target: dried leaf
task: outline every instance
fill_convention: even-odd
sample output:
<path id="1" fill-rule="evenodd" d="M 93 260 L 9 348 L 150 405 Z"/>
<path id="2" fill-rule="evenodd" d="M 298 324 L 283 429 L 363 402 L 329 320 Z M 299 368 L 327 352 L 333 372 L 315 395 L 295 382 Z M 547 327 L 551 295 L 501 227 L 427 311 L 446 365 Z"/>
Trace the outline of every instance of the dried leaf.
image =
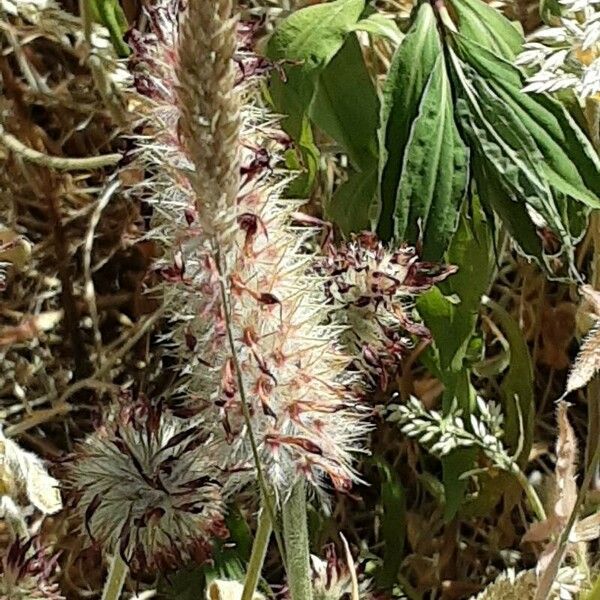
<path id="1" fill-rule="evenodd" d="M 600 511 L 579 521 L 575 526 L 569 540 L 574 543 L 581 542 L 588 542 L 598 538 L 600 538 Z"/>
<path id="2" fill-rule="evenodd" d="M 577 495 L 576 475 L 578 451 L 576 437 L 567 415 L 568 405 L 564 402 L 560 402 L 557 411 L 557 417 L 559 432 L 556 449 L 557 459 L 555 470 L 557 499 L 554 508 L 555 516 L 564 523 L 569 517 L 575 506 Z"/>
<path id="3" fill-rule="evenodd" d="M 52 329 L 62 320 L 64 312 L 60 311 L 49 311 L 28 317 L 22 321 L 19 325 L 12 327 L 6 327 L 0 331 L 0 347 L 24 342 L 37 337 L 42 333 Z"/>
<path id="4" fill-rule="evenodd" d="M 556 447 L 555 486 L 555 502 L 553 508 L 553 512 L 548 519 L 550 535 L 559 535 L 566 526 L 569 518 L 576 505 L 577 495 L 576 473 L 578 452 L 575 434 L 568 420 L 568 404 L 562 400 L 557 407 L 557 419 L 559 431 Z M 557 544 L 555 539 L 548 543 L 538 561 L 536 569 L 538 577 L 538 587 L 534 600 L 543 600 L 547 598 L 551 591 L 566 551 L 566 546 Z"/>
<path id="5" fill-rule="evenodd" d="M 600 367 L 600 324 L 597 323 L 590 332 L 584 341 L 580 349 L 579 353 L 569 374 L 566 387 L 565 395 L 570 393 L 587 385 L 592 378 L 597 372 Z"/>
<path id="6" fill-rule="evenodd" d="M 359 591 L 358 580 L 355 566 L 349 546 L 349 545 L 344 535 L 340 533 L 340 536 L 344 547 L 346 558 L 347 564 L 350 574 L 352 583 L 352 587 L 351 600 L 359 600 Z"/>

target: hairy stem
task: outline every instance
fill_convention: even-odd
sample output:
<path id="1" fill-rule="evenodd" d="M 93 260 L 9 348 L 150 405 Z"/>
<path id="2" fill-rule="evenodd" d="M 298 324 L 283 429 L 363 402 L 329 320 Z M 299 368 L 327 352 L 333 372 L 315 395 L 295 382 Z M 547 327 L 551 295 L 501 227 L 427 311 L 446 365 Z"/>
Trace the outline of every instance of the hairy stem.
<path id="1" fill-rule="evenodd" d="M 231 322 L 231 315 L 228 297 L 228 292 L 225 280 L 225 271 L 220 252 L 217 248 L 216 253 L 216 263 L 218 271 L 222 305 L 229 346 L 233 360 L 244 419 L 248 432 L 248 436 L 257 473 L 257 478 L 265 507 L 269 514 L 271 525 L 275 523 L 275 512 L 266 480 L 263 472 L 257 445 L 252 426 L 248 400 L 246 394 L 241 367 L 237 353 Z M 277 529 L 275 534 L 284 564 L 285 564 L 285 548 Z M 218 248 L 216 239 L 214 241 L 215 247 Z"/>
<path id="2" fill-rule="evenodd" d="M 252 600 L 254 596 L 260 576 L 268 547 L 273 527 L 269 512 L 266 508 L 261 508 L 258 518 L 258 524 L 257 529 L 253 543 L 252 551 L 247 571 L 241 600 Z"/>
<path id="3" fill-rule="evenodd" d="M 110 568 L 107 581 L 103 589 L 102 600 L 117 600 L 120 598 L 121 594 L 128 570 L 129 569 L 118 551 L 115 551 Z"/>
<path id="4" fill-rule="evenodd" d="M 288 583 L 292 600 L 312 600 L 312 591 L 310 567 L 306 495 L 306 482 L 301 478 L 294 485 L 289 496 L 282 506 L 282 516 L 287 558 L 287 569 Z"/>

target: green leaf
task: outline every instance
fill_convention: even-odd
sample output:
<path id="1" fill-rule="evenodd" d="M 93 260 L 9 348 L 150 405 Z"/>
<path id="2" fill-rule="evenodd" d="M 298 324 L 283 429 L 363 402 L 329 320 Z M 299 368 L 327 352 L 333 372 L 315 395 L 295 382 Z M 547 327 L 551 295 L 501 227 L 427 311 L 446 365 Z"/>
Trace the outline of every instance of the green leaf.
<path id="1" fill-rule="evenodd" d="M 333 2 L 319 4 L 296 11 L 278 25 L 268 42 L 267 49 L 267 56 L 274 60 L 300 61 L 302 72 L 308 72 L 325 67 L 333 58 L 341 47 L 347 34 L 360 18 L 365 6 L 365 0 L 337 0 Z"/>
<path id="2" fill-rule="evenodd" d="M 450 85 L 447 77 L 443 55 L 439 54 L 424 90 L 418 114 L 413 122 L 405 151 L 401 174 L 396 195 L 394 215 L 394 232 L 396 240 L 416 243 L 422 235 L 423 241 L 422 256 L 428 260 L 437 260 L 442 257 L 457 226 L 459 211 L 465 192 L 468 178 L 467 167 L 467 152 L 454 122 Z"/>
<path id="3" fill-rule="evenodd" d="M 457 112 L 471 145 L 480 156 L 485 158 L 489 167 L 494 173 L 504 192 L 517 201 L 535 210 L 559 239 L 571 265 L 573 258 L 573 241 L 563 209 L 562 195 L 557 197 L 552 191 L 543 166 L 544 159 L 534 139 L 523 123 L 516 117 L 513 108 L 497 95 L 486 80 L 467 64 L 463 63 L 450 50 L 456 76 L 464 96 L 457 101 Z"/>
<path id="4" fill-rule="evenodd" d="M 380 185 L 377 210 L 378 214 L 377 230 L 381 238 L 386 241 L 391 240 L 394 234 L 394 216 L 398 186 L 400 180 L 405 152 L 413 123 L 419 112 L 419 108 L 424 91 L 442 47 L 433 10 L 429 3 L 424 3 L 418 9 L 415 20 L 394 56 L 383 91 L 380 135 Z"/>
<path id="5" fill-rule="evenodd" d="M 521 31 L 500 12 L 481 0 L 450 0 L 449 5 L 456 17 L 459 32 L 465 37 L 474 41 L 502 57 L 512 62 L 520 52 L 523 44 L 523 36 Z"/>
<path id="6" fill-rule="evenodd" d="M 303 120 L 309 109 L 317 88 L 318 75 L 340 50 L 352 25 L 358 21 L 365 6 L 365 0 L 337 0 L 332 2 L 309 7 L 295 12 L 280 23 L 268 40 L 266 51 L 267 57 L 274 61 L 281 61 L 285 76 L 282 80 L 280 72 L 274 72 L 270 78 L 269 89 L 272 101 L 277 111 L 287 116 L 282 122 L 283 129 L 296 141 L 300 136 Z"/>
<path id="7" fill-rule="evenodd" d="M 431 332 L 439 360 L 439 365 L 444 383 L 451 373 L 461 372 L 465 366 L 464 361 L 475 326 L 482 298 L 489 286 L 494 263 L 491 234 L 478 202 L 474 201 L 470 210 L 464 209 L 457 230 L 447 254 L 447 261 L 458 267 L 458 271 L 443 284 L 420 296 L 417 301 L 417 308 L 425 324 Z"/>
<path id="8" fill-rule="evenodd" d="M 379 112 L 379 102 L 375 88 L 366 67 L 358 39 L 353 34 L 348 36 L 343 46 L 319 76 L 315 95 L 310 105 L 309 115 L 315 125 L 340 144 L 357 170 L 373 167 L 377 160 L 377 132 Z"/>
<path id="9" fill-rule="evenodd" d="M 529 94 L 522 92 L 523 81 L 519 70 L 510 63 L 493 54 L 475 42 L 459 37 L 458 44 L 462 54 L 468 58 L 469 62 L 489 83 L 490 87 L 503 102 L 513 111 L 514 119 L 520 121 L 533 139 L 544 160 L 542 164 L 546 176 L 551 186 L 559 192 L 578 200 L 593 208 L 600 208 L 600 161 L 590 142 L 561 104 L 546 94 Z"/>
<path id="10" fill-rule="evenodd" d="M 460 448 L 453 451 L 442 459 L 443 480 L 445 495 L 444 518 L 446 522 L 452 520 L 462 505 L 468 485 L 468 479 L 460 477 L 473 468 L 477 455 L 477 449 L 473 448 Z"/>
<path id="11" fill-rule="evenodd" d="M 521 467 L 526 464 L 532 444 L 533 436 L 535 411 L 533 377 L 533 367 L 528 347 L 518 324 L 510 314 L 501 306 L 487 299 L 486 303 L 493 313 L 495 322 L 504 335 L 510 352 L 510 366 L 500 385 L 500 390 L 505 421 L 504 428 L 504 440 L 507 446 L 514 452 L 520 449 L 517 459 Z"/>
<path id="12" fill-rule="evenodd" d="M 533 258 L 543 265 L 545 261 L 542 239 L 539 235 L 525 204 L 516 200 L 504 190 L 495 170 L 486 157 L 475 151 L 471 164 L 474 178 L 477 185 L 477 191 L 483 206 L 488 212 L 494 211 L 502 221 L 508 232 L 517 243 L 524 254 L 529 258 Z M 493 219 L 493 214 L 488 218 Z"/>
<path id="13" fill-rule="evenodd" d="M 320 154 L 314 142 L 311 124 L 305 115 L 300 124 L 300 129 L 298 135 L 295 139 L 297 147 L 293 150 L 289 150 L 286 156 L 286 164 L 290 170 L 298 170 L 302 172 L 295 180 L 291 182 L 286 191 L 286 196 L 292 198 L 306 198 L 310 193 L 317 174 Z"/>
<path id="14" fill-rule="evenodd" d="M 378 12 L 375 12 L 366 18 L 357 22 L 351 29 L 355 31 L 364 31 L 375 36 L 383 37 L 389 40 L 396 45 L 400 44 L 404 36 L 395 21 Z"/>
<path id="15" fill-rule="evenodd" d="M 383 479 L 381 484 L 380 497 L 382 508 L 380 531 L 381 539 L 384 543 L 383 560 L 382 565 L 377 577 L 379 586 L 385 589 L 391 588 L 397 581 L 397 575 L 403 559 L 404 546 L 406 534 L 406 493 L 395 472 L 391 469 L 389 464 L 382 457 L 377 459 L 376 463 L 381 473 Z"/>
<path id="16" fill-rule="evenodd" d="M 547 95 L 530 95 L 522 92 L 522 75 L 512 64 L 480 45 L 456 33 L 453 38 L 459 56 L 449 50 L 460 98 L 457 102 L 457 110 L 463 127 L 474 149 L 475 175 L 483 191 L 482 198 L 489 205 L 494 204 L 525 253 L 540 259 L 540 245 L 535 239 L 533 228 L 539 229 L 543 225 L 531 209 L 541 216 L 547 227 L 558 237 L 570 268 L 574 271 L 573 258 L 575 241 L 583 232 L 589 207 L 600 207 L 600 163 L 590 143 L 564 108 Z M 497 191 L 484 179 L 488 179 L 500 184 Z M 543 257 L 544 264 L 548 267 L 548 261 Z"/>
<path id="17" fill-rule="evenodd" d="M 336 223 L 344 234 L 363 231 L 369 229 L 370 221 L 370 211 L 372 207 L 372 201 L 376 192 L 377 182 L 377 166 L 373 165 L 370 171 L 353 173 L 335 192 L 332 199 L 325 207 L 325 214 L 326 218 Z"/>

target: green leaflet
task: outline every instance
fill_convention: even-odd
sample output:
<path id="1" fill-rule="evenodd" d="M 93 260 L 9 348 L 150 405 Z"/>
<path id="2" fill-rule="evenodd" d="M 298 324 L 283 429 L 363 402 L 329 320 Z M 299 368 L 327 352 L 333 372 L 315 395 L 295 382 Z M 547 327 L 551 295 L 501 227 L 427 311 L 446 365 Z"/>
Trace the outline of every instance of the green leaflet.
<path id="1" fill-rule="evenodd" d="M 507 230 L 513 239 L 517 240 L 523 253 L 528 257 L 536 259 L 542 265 L 545 260 L 541 237 L 537 234 L 537 230 L 524 203 L 514 200 L 512 196 L 504 190 L 495 170 L 487 158 L 476 151 L 472 156 L 471 165 L 474 179 L 477 185 L 477 190 L 483 206 L 489 212 L 495 212 L 502 221 Z M 490 220 L 494 216 L 490 214 Z"/>
<path id="2" fill-rule="evenodd" d="M 432 370 L 445 386 L 443 402 L 445 412 L 456 402 L 466 415 L 470 414 L 475 406 L 475 390 L 470 381 L 470 371 L 467 356 L 477 320 L 482 296 L 487 292 L 494 266 L 491 232 L 478 201 L 475 197 L 470 207 L 466 202 L 460 217 L 458 228 L 451 242 L 447 255 L 448 263 L 458 266 L 458 272 L 438 287 L 434 288 L 417 299 L 417 309 L 425 324 L 431 331 L 433 343 L 425 358 L 426 364 L 432 366 Z M 459 449 L 442 459 L 444 485 L 446 502 L 444 516 L 446 520 L 452 519 L 462 503 L 468 482 L 459 476 L 471 469 L 477 453 L 476 449 Z"/>
<path id="3" fill-rule="evenodd" d="M 378 216 L 376 225 L 379 236 L 386 241 L 391 240 L 394 234 L 394 216 L 398 186 L 400 181 L 405 151 L 410 134 L 412 124 L 418 114 L 421 101 L 426 85 L 442 48 L 432 7 L 425 2 L 419 8 L 414 22 L 394 56 L 384 88 L 381 111 L 381 125 L 379 133 L 380 161 L 380 177 L 377 212 Z"/>
<path id="4" fill-rule="evenodd" d="M 447 77 L 443 55 L 439 54 L 424 90 L 417 117 L 413 122 L 405 151 L 401 174 L 396 195 L 394 215 L 394 237 L 398 240 L 404 240 L 414 243 L 423 235 L 423 257 L 428 260 L 435 260 L 442 257 L 456 228 L 460 205 L 463 199 L 468 179 L 467 151 L 460 137 L 454 121 L 450 85 Z"/>
<path id="5" fill-rule="evenodd" d="M 320 4 L 302 9 L 295 12 L 282 22 L 276 29 L 269 40 L 267 48 L 267 55 L 274 60 L 281 60 L 300 61 L 302 70 L 306 72 L 324 67 L 335 55 L 341 47 L 349 30 L 359 19 L 365 7 L 365 0 L 337 0 L 333 2 Z"/>
<path id="6" fill-rule="evenodd" d="M 555 194 L 549 183 L 542 153 L 531 133 L 515 114 L 512 106 L 496 95 L 486 79 L 481 76 L 470 66 L 464 63 L 450 49 L 455 73 L 462 97 L 457 101 L 457 110 L 464 130 L 479 157 L 485 157 L 485 163 L 501 185 L 503 192 L 516 201 L 533 209 L 542 217 L 549 228 L 559 239 L 567 255 L 569 264 L 572 264 L 573 243 L 565 210 L 562 194 Z M 482 196 L 485 203 L 488 199 Z"/>
<path id="7" fill-rule="evenodd" d="M 368 230 L 370 225 L 369 209 L 373 205 L 368 201 L 373 198 L 377 187 L 377 168 L 376 163 L 369 171 L 353 173 L 335 192 L 330 202 L 325 205 L 325 218 L 334 221 L 344 234 Z"/>
<path id="8" fill-rule="evenodd" d="M 395 22 L 395 21 L 377 12 L 375 12 L 365 18 L 357 22 L 351 29 L 357 31 L 364 31 L 372 35 L 386 38 L 396 45 L 400 44 L 403 38 L 403 34 Z"/>
<path id="9" fill-rule="evenodd" d="M 452 11 L 456 15 L 459 33 L 469 39 L 477 42 L 481 45 L 507 60 L 512 61 L 521 50 L 523 43 L 523 36 L 517 25 L 508 20 L 504 15 L 481 0 L 450 0 L 449 5 Z"/>
<path id="10" fill-rule="evenodd" d="M 417 300 L 417 308 L 426 326 L 430 329 L 433 339 L 433 346 L 440 375 L 445 383 L 450 373 L 456 373 L 463 370 L 470 339 L 473 334 L 483 294 L 487 291 L 491 274 L 494 266 L 491 233 L 478 202 L 474 199 L 472 208 L 466 207 L 460 217 L 458 229 L 451 243 L 447 256 L 448 263 L 458 266 L 458 271 L 441 285 L 420 296 Z"/>
<path id="11" fill-rule="evenodd" d="M 378 585 L 384 588 L 392 588 L 397 581 L 397 577 L 404 555 L 404 549 L 406 534 L 406 492 L 397 475 L 383 456 L 377 456 L 374 462 L 381 474 L 381 487 L 380 494 L 382 509 L 380 531 L 381 539 L 384 543 L 383 559 L 381 567 L 377 574 Z"/>
<path id="12" fill-rule="evenodd" d="M 377 134 L 379 107 L 379 101 L 373 84 L 365 64 L 359 42 L 355 35 L 351 34 L 347 38 L 343 46 L 319 76 L 317 88 L 309 108 L 309 116 L 316 126 L 335 140 L 345 149 L 352 164 L 357 170 L 370 168 L 377 163 Z"/>
<path id="13" fill-rule="evenodd" d="M 270 94 L 276 109 L 287 117 L 282 124 L 284 128 L 296 141 L 299 137 L 303 119 L 315 94 L 319 74 L 329 63 L 342 47 L 348 33 L 353 25 L 358 21 L 365 6 L 365 0 L 338 0 L 334 2 L 321 4 L 303 9 L 295 12 L 279 24 L 268 41 L 266 51 L 267 57 L 274 61 L 282 61 L 285 69 L 285 82 L 276 72 L 270 79 Z"/>
<path id="14" fill-rule="evenodd" d="M 345 232 L 356 231 L 369 226 L 369 213 L 375 188 L 373 172 L 377 169 L 378 142 L 377 137 L 379 102 L 374 85 L 367 70 L 357 37 L 352 32 L 364 9 L 364 0 L 338 0 L 297 11 L 281 23 L 269 40 L 266 52 L 271 59 L 290 61 L 285 66 L 285 82 L 277 72 L 271 77 L 270 86 L 271 99 L 277 111 L 287 116 L 281 124 L 300 148 L 303 161 L 308 171 L 307 176 L 297 181 L 293 191 L 309 194 L 316 173 L 315 156 L 318 160 L 318 150 L 312 141 L 312 126 L 318 128 L 338 143 L 348 156 L 354 170 L 347 183 L 341 186 L 327 209 Z"/>
<path id="15" fill-rule="evenodd" d="M 544 158 L 544 171 L 550 185 L 558 191 L 594 208 L 600 208 L 600 161 L 591 144 L 565 109 L 555 100 L 544 94 L 526 94 L 521 91 L 523 83 L 520 73 L 514 66 L 476 43 L 461 36 L 456 36 L 458 49 L 462 57 L 487 81 L 494 92 L 510 109 L 514 115 L 514 119 L 520 121 L 534 140 L 538 149 Z"/>

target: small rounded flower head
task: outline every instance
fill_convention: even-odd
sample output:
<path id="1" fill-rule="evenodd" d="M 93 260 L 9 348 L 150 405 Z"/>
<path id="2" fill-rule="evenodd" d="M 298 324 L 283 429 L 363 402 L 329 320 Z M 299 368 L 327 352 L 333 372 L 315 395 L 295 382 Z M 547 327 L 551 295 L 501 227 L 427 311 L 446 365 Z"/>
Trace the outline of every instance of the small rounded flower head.
<path id="1" fill-rule="evenodd" d="M 49 552 L 40 545 L 37 539 L 32 538 L 25 543 L 18 539 L 12 543 L 0 561 L 0 600 L 64 600 L 64 596 L 61 594 L 58 583 L 54 580 L 57 564 L 57 555 L 52 556 Z"/>
<path id="2" fill-rule="evenodd" d="M 173 568 L 191 558 L 199 560 L 207 553 L 210 537 L 224 533 L 220 487 L 210 462 L 210 443 L 199 422 L 176 417 L 159 403 L 155 404 L 144 400 L 129 404 L 122 403 L 99 429 L 78 447 L 68 475 L 77 509 L 87 535 L 107 553 L 119 551 L 134 573 Z"/>
<path id="3" fill-rule="evenodd" d="M 416 295 L 425 291 L 454 272 L 454 268 L 420 261 L 413 247 L 389 249 L 372 233 L 365 232 L 353 236 L 345 243 L 339 246 L 329 245 L 325 257 L 317 267 L 318 272 L 327 277 L 328 296 L 337 308 L 337 316 L 347 329 L 344 341 L 349 352 L 354 358 L 360 372 L 369 373 L 382 388 L 386 388 L 389 372 L 398 366 L 401 358 L 412 344 L 411 335 L 425 337 L 429 335 L 427 329 L 412 320 L 411 310 Z"/>

